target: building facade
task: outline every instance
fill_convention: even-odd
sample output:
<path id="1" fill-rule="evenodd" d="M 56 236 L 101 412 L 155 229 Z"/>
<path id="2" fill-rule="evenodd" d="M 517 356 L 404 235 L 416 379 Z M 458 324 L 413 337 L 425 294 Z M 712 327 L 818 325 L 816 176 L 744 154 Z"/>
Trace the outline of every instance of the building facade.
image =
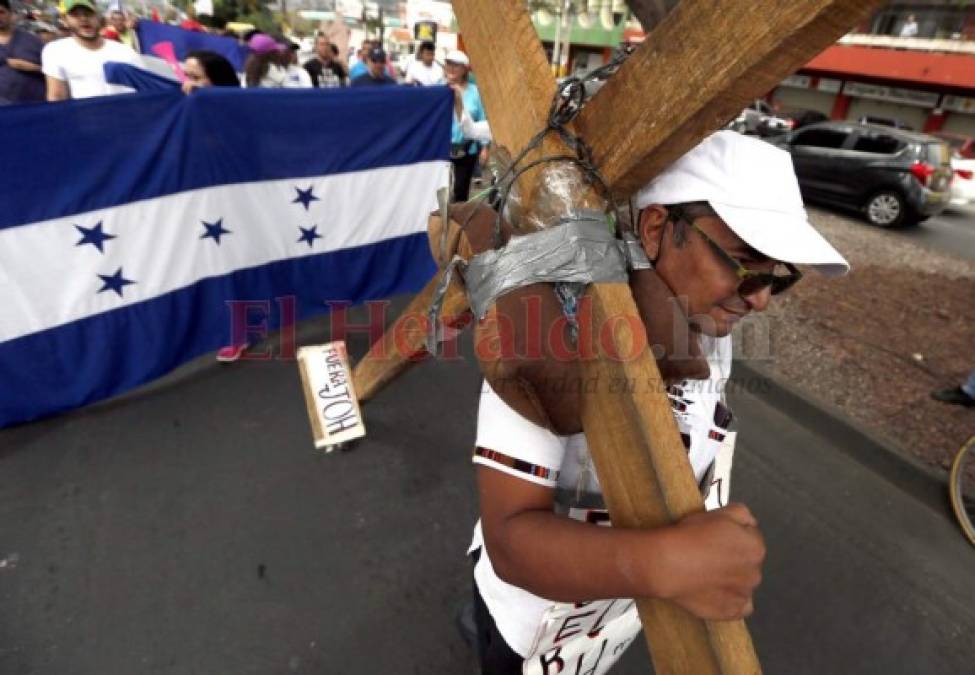
<path id="1" fill-rule="evenodd" d="M 821 53 L 772 92 L 769 98 L 780 109 L 814 109 L 836 119 L 857 119 L 867 116 L 895 119 L 917 130 L 930 131 L 944 130 L 975 136 L 975 3 L 934 1 L 891 3 L 833 46 Z"/>

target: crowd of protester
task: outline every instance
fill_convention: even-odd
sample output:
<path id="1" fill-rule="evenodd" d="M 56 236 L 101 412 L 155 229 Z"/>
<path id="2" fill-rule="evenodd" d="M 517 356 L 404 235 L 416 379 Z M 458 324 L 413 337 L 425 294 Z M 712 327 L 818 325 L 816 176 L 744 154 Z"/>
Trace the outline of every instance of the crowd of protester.
<path id="1" fill-rule="evenodd" d="M 207 86 L 239 86 L 251 88 L 328 88 L 401 85 L 418 86 L 448 85 L 454 88 L 459 110 L 464 111 L 466 124 L 485 120 L 477 86 L 470 80 L 468 56 L 457 50 L 448 53 L 442 65 L 436 59 L 434 42 L 423 42 L 417 47 L 416 57 L 401 73 L 390 60 L 381 40 L 367 39 L 352 53 L 344 54 L 323 34 L 316 35 L 311 57 L 300 63 L 298 44 L 281 34 L 269 34 L 255 29 L 241 35 L 205 27 L 193 18 L 174 19 L 185 30 L 204 31 L 240 40 L 247 47 L 248 56 L 240 73 L 224 56 L 212 51 L 197 51 L 184 55 L 178 69 L 185 93 Z M 132 91 L 106 80 L 104 65 L 110 62 L 140 66 L 137 26 L 139 20 L 161 20 L 154 9 L 152 17 L 142 19 L 115 3 L 103 16 L 93 0 L 64 0 L 55 12 L 45 13 L 25 5 L 15 12 L 11 0 L 0 0 L 0 105 L 92 97 Z M 476 143 L 463 132 L 467 127 L 456 123 L 452 137 L 454 166 L 465 175 L 477 154 Z M 467 194 L 462 186 L 458 196 Z"/>

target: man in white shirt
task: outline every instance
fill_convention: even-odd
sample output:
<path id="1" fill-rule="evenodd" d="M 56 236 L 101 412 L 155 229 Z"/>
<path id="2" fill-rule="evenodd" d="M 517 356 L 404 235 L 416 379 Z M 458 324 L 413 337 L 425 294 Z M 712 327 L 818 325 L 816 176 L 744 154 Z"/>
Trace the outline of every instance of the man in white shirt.
<path id="1" fill-rule="evenodd" d="M 435 46 L 433 42 L 427 41 L 420 44 L 418 52 L 418 59 L 410 62 L 406 69 L 405 84 L 424 86 L 440 85 L 445 83 L 445 76 L 443 67 L 434 60 Z"/>
<path id="2" fill-rule="evenodd" d="M 750 615 L 765 551 L 756 519 L 742 503 L 725 506 L 726 495 L 710 512 L 694 514 L 671 526 L 647 530 L 609 529 L 609 518 L 584 434 L 559 435 L 519 414 L 506 399 L 509 394 L 485 384 L 480 399 L 475 456 L 481 516 L 469 551 L 476 561 L 474 619 L 482 671 L 486 675 L 540 675 L 557 672 L 603 675 L 639 634 L 641 626 L 632 597 L 654 597 L 669 600 L 702 619 L 727 620 Z M 714 133 L 643 188 L 633 200 L 640 213 L 634 229 L 650 267 L 630 271 L 630 286 L 645 325 L 670 310 L 647 288 L 661 280 L 679 302 L 686 319 L 682 334 L 664 348 L 665 355 L 686 355 L 687 340 L 697 341 L 708 365 L 698 378 L 669 382 L 668 396 L 696 480 L 704 491 L 727 480 L 731 460 L 718 461 L 733 449 L 732 416 L 722 395 L 731 369 L 731 328 L 749 314 L 764 311 L 775 294 L 784 292 L 802 277 L 794 264 L 806 264 L 826 275 L 844 274 L 849 264 L 808 222 L 790 156 L 767 143 L 729 131 Z"/>
<path id="3" fill-rule="evenodd" d="M 290 42 L 285 44 L 286 49 L 282 54 L 283 66 L 286 71 L 286 77 L 284 88 L 312 88 L 313 84 L 311 76 L 304 68 L 299 65 L 297 55 L 300 47 L 297 43 Z"/>
<path id="4" fill-rule="evenodd" d="M 72 35 L 47 44 L 42 53 L 42 71 L 47 78 L 47 101 L 55 101 L 84 98 L 130 92 L 130 88 L 109 84 L 105 79 L 104 64 L 108 62 L 119 62 L 141 67 L 140 58 L 132 49 L 118 42 L 104 39 L 100 33 L 100 18 L 92 0 L 65 0 L 65 20 Z"/>

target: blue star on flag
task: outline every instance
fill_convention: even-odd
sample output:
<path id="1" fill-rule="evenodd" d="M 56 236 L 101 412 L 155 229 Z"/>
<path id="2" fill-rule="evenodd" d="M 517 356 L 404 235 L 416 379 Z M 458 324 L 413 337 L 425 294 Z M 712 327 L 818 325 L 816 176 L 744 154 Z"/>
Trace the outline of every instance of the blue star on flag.
<path id="1" fill-rule="evenodd" d="M 323 236 L 317 233 L 317 226 L 313 226 L 309 228 L 298 227 L 302 234 L 297 243 L 306 242 L 310 249 L 314 244 L 314 240 L 322 237 Z"/>
<path id="2" fill-rule="evenodd" d="M 290 203 L 301 203 L 307 211 L 312 201 L 319 201 L 319 198 L 313 195 L 313 186 L 310 186 L 305 190 L 295 187 L 298 196 Z"/>
<path id="3" fill-rule="evenodd" d="M 215 223 L 209 223 L 205 221 L 201 221 L 206 231 L 205 233 L 200 236 L 200 239 L 211 238 L 219 245 L 220 243 L 220 238 L 222 235 L 231 233 L 231 231 L 226 229 L 222 226 L 222 219 L 218 219 Z"/>
<path id="4" fill-rule="evenodd" d="M 100 252 L 104 253 L 104 241 L 116 238 L 115 235 L 108 234 L 103 231 L 103 223 L 100 221 L 91 228 L 86 228 L 79 225 L 75 225 L 76 229 L 82 234 L 82 239 L 76 243 L 76 246 L 81 246 L 86 244 L 90 244 L 97 248 Z"/>
<path id="5" fill-rule="evenodd" d="M 122 274 L 122 269 L 120 266 L 117 271 L 112 275 L 97 275 L 102 279 L 104 286 L 97 292 L 100 293 L 109 290 L 116 292 L 120 298 L 123 296 L 123 287 L 137 282 L 124 278 Z"/>

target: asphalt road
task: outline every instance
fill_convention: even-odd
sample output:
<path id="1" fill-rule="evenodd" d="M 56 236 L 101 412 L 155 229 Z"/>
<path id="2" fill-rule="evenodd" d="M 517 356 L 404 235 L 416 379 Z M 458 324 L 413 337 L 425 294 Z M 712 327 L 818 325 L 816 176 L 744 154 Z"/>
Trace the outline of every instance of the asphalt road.
<path id="1" fill-rule="evenodd" d="M 975 204 L 962 207 L 953 206 L 940 214 L 912 227 L 901 229 L 898 233 L 941 252 L 948 253 L 969 259 L 975 259 Z"/>
<path id="2" fill-rule="evenodd" d="M 975 260 L 975 204 L 964 206 L 953 206 L 938 215 L 916 225 L 888 230 L 892 236 L 902 237 L 936 251 L 968 259 Z M 855 226 L 870 227 L 866 220 L 851 211 L 839 209 L 816 203 L 813 208 L 826 210 L 850 219 Z"/>
<path id="3" fill-rule="evenodd" d="M 475 661 L 453 628 L 453 614 L 470 587 L 470 570 L 464 554 L 476 512 L 469 453 L 473 440 L 478 373 L 470 361 L 426 363 L 414 369 L 367 406 L 368 439 L 352 452 L 323 456 L 313 452 L 295 365 L 292 361 L 246 362 L 222 367 L 203 359 L 144 391 L 76 413 L 0 431 L 0 673 L 60 675 L 362 673 L 471 673 Z M 769 545 L 768 565 L 750 626 L 765 672 L 795 675 L 833 673 L 904 675 L 970 673 L 975 656 L 975 553 L 943 511 L 923 505 L 760 399 L 742 393 L 732 401 L 742 426 L 732 491 L 757 513 Z M 648 673 L 647 649 L 638 644 L 615 672 Z M 303 327 L 304 340 L 321 341 L 321 319 Z M 350 350 L 360 354 L 365 344 L 354 339 Z"/>

